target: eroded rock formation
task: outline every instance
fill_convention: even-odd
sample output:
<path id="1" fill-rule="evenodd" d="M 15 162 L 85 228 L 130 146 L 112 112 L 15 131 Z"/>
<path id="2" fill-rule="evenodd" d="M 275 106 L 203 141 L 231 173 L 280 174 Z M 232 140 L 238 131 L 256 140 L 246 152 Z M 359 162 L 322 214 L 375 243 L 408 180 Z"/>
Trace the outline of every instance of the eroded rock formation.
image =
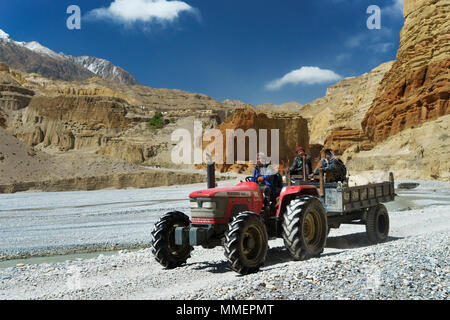
<path id="1" fill-rule="evenodd" d="M 391 67 L 394 62 L 387 62 L 377 67 L 370 72 L 358 77 L 347 78 L 329 87 L 325 97 L 320 98 L 305 106 L 300 110 L 300 115 L 308 120 L 311 143 L 324 144 L 327 137 L 335 128 L 344 127 L 355 129 L 361 129 L 361 123 L 375 96 L 379 85 L 385 74 Z"/>
<path id="2" fill-rule="evenodd" d="M 241 129 L 245 132 L 250 129 L 255 129 L 257 134 L 258 144 L 261 139 L 259 132 L 260 128 L 267 130 L 267 155 L 271 156 L 270 151 L 272 147 L 271 142 L 271 129 L 279 129 L 279 144 L 280 170 L 290 165 L 295 155 L 295 150 L 297 146 L 304 146 L 309 153 L 309 138 L 307 121 L 300 116 L 292 113 L 260 113 L 249 107 L 245 109 L 238 109 L 220 125 L 216 128 L 221 132 L 223 139 L 223 165 L 218 165 L 218 169 L 223 172 L 229 171 L 233 171 L 241 173 L 250 173 L 253 167 L 250 162 L 249 144 L 251 140 L 247 139 L 246 146 L 246 154 L 245 156 L 246 164 L 237 164 L 237 138 L 234 144 L 234 151 L 227 148 L 226 140 L 227 130 L 234 130 Z M 235 163 L 231 164 L 226 164 L 227 155 L 234 152 L 234 157 Z M 209 142 L 204 142 L 203 147 L 209 146 Z"/>
<path id="3" fill-rule="evenodd" d="M 390 137 L 376 145 L 372 150 L 356 152 L 357 146 L 352 147 L 347 150 L 342 157 L 351 175 L 365 175 L 379 179 L 387 179 L 387 172 L 393 172 L 396 179 L 405 179 L 409 180 L 416 179 L 450 181 L 450 163 L 448 160 L 450 157 L 450 115 L 446 115 L 435 120 L 427 122 L 413 128 L 406 129 L 395 135 Z"/>
<path id="4" fill-rule="evenodd" d="M 356 129 L 345 127 L 337 127 L 332 130 L 330 134 L 325 141 L 324 149 L 332 149 L 336 155 L 342 155 L 349 147 L 356 146 L 356 151 L 364 151 L 369 150 L 373 148 L 372 144 L 361 129 Z"/>
<path id="5" fill-rule="evenodd" d="M 382 81 L 373 104 L 365 116 L 362 125 L 364 131 L 373 142 L 377 144 L 404 130 L 435 119 L 450 113 L 449 103 L 450 87 L 450 0 L 404 0 L 404 7 L 405 23 L 400 36 L 400 44 L 395 63 Z"/>
<path id="6" fill-rule="evenodd" d="M 70 96 L 50 97 L 38 96 L 32 99 L 28 107 L 21 118 L 23 122 L 20 126 L 16 125 L 14 131 L 18 138 L 25 142 L 29 145 L 34 146 L 43 142 L 43 147 L 53 146 L 57 146 L 62 150 L 70 150 L 76 147 L 92 146 L 92 141 L 86 143 L 86 137 L 90 135 L 95 141 L 99 141 L 103 135 L 107 134 L 116 130 L 122 131 L 126 129 L 131 122 L 126 116 L 126 102 L 120 99 L 107 97 Z"/>
<path id="7" fill-rule="evenodd" d="M 0 63 L 0 107 L 4 112 L 13 111 L 25 108 L 29 103 L 31 99 L 35 92 L 25 88 L 13 78 L 7 65 Z"/>

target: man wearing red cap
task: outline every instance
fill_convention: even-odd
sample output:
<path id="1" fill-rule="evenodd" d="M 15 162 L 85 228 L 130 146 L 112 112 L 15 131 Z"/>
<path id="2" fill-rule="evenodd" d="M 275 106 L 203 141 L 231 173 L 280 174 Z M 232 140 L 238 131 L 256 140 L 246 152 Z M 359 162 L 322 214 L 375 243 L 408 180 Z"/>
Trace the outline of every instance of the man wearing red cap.
<path id="1" fill-rule="evenodd" d="M 306 175 L 308 176 L 313 172 L 312 167 L 312 165 L 311 156 L 307 155 L 304 148 L 302 147 L 297 147 L 296 150 L 297 155 L 294 159 L 292 164 L 289 170 L 292 175 L 303 175 L 303 172 L 304 158 L 305 156 L 306 170 Z"/>

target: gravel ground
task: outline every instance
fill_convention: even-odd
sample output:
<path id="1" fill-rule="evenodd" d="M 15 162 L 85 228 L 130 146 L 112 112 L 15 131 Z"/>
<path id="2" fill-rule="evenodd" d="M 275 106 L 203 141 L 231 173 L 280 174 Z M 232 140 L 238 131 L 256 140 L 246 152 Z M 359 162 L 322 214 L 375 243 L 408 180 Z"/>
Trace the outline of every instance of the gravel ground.
<path id="1" fill-rule="evenodd" d="M 0 269 L 0 299 L 224 299 L 252 300 L 257 299 L 449 299 L 450 268 L 449 264 L 450 208 L 447 189 L 438 194 L 432 188 L 406 192 L 399 197 L 402 203 L 392 205 L 395 210 L 390 210 L 391 228 L 389 242 L 375 246 L 368 246 L 363 226 L 347 225 L 331 231 L 325 251 L 320 258 L 299 262 L 292 261 L 284 247 L 281 239 L 270 241 L 270 249 L 266 263 L 259 273 L 243 277 L 238 275 L 229 269 L 221 248 L 209 250 L 196 248 L 186 266 L 173 270 L 164 270 L 153 258 L 148 248 L 135 251 L 122 250 L 119 254 L 91 259 L 34 265 L 19 265 L 15 267 Z"/>
<path id="2" fill-rule="evenodd" d="M 34 256 L 65 254 L 76 252 L 100 251 L 114 249 L 142 247 L 148 246 L 150 239 L 149 235 L 155 223 L 161 215 L 167 212 L 176 210 L 189 213 L 189 193 L 206 187 L 204 183 L 193 185 L 132 190 L 107 190 L 84 192 L 27 193 L 7 194 L 0 194 L 0 261 L 10 259 L 24 258 Z M 219 181 L 220 186 L 235 185 L 236 181 Z"/>

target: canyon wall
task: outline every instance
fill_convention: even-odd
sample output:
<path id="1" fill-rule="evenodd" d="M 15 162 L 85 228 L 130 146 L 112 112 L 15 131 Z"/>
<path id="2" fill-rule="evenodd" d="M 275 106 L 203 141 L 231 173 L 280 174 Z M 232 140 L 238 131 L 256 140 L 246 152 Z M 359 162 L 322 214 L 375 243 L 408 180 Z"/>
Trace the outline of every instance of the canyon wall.
<path id="1" fill-rule="evenodd" d="M 223 165 L 217 165 L 218 169 L 223 172 L 230 171 L 241 173 L 252 173 L 253 166 L 250 162 L 250 157 L 249 146 L 251 142 L 250 139 L 246 139 L 245 154 L 245 164 L 237 164 L 237 148 L 238 140 L 235 138 L 234 149 L 227 148 L 226 141 L 227 130 L 234 130 L 241 129 L 245 132 L 250 129 L 256 129 L 257 143 L 259 145 L 261 137 L 259 130 L 263 129 L 267 130 L 267 150 L 266 155 L 271 156 L 271 130 L 275 129 L 279 129 L 279 168 L 282 170 L 290 165 L 295 156 L 295 148 L 302 145 L 309 153 L 309 137 L 307 121 L 297 114 L 291 113 L 282 113 L 270 112 L 264 113 L 258 112 L 253 108 L 249 107 L 244 109 L 238 109 L 221 124 L 216 128 L 220 131 L 223 138 Z M 234 153 L 235 164 L 226 164 L 227 155 L 231 155 L 231 152 Z M 209 142 L 203 142 L 204 149 L 208 146 Z M 258 151 L 262 150 L 258 147 Z"/>
<path id="2" fill-rule="evenodd" d="M 404 7 L 405 23 L 400 35 L 400 44 L 396 60 L 391 69 L 386 74 L 378 89 L 374 102 L 363 119 L 362 126 L 364 131 L 371 141 L 377 144 L 404 130 L 438 118 L 449 113 L 450 77 L 450 0 L 404 0 Z"/>
<path id="3" fill-rule="evenodd" d="M 404 130 L 397 134 L 386 139 L 378 144 L 372 149 L 368 151 L 358 151 L 356 146 L 349 148 L 342 157 L 347 166 L 348 170 L 351 175 L 365 175 L 372 179 L 384 180 L 388 178 L 387 172 L 393 172 L 396 179 L 403 179 L 412 180 L 417 179 L 450 181 L 450 145 L 450 115 L 446 115 L 435 120 Z"/>
<path id="4" fill-rule="evenodd" d="M 358 77 L 347 78 L 331 86 L 327 89 L 326 96 L 318 99 L 304 106 L 300 111 L 300 115 L 308 120 L 311 143 L 320 144 L 324 144 L 326 139 L 335 128 L 339 128 L 346 127 L 354 129 L 361 129 L 361 123 L 375 96 L 379 85 L 385 74 L 392 66 L 394 62 L 387 62 L 375 68 L 370 72 Z"/>

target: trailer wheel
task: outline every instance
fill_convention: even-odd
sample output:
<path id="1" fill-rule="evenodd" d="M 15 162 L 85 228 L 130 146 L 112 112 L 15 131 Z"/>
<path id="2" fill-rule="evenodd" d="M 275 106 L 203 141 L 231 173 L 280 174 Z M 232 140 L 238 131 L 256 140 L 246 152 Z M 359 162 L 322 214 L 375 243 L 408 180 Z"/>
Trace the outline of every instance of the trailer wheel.
<path id="1" fill-rule="evenodd" d="M 225 248 L 225 255 L 230 265 L 231 269 L 243 275 L 257 272 L 264 263 L 268 249 L 268 236 L 266 227 L 259 215 L 251 212 L 242 212 L 233 218 L 225 235 L 224 250 Z"/>
<path id="2" fill-rule="evenodd" d="M 383 242 L 387 240 L 389 232 L 389 217 L 388 212 L 386 208 L 383 204 L 377 204 L 379 205 L 369 208 L 367 213 L 366 222 L 366 231 L 368 239 L 370 244 L 375 244 Z"/>
<path id="3" fill-rule="evenodd" d="M 323 251 L 325 246 L 328 230 L 326 210 L 318 199 L 310 196 L 297 198 L 290 202 L 286 209 L 282 223 L 284 243 L 290 254 L 294 259 L 300 261 L 319 256 Z"/>
<path id="4" fill-rule="evenodd" d="M 193 249 L 189 244 L 177 245 L 175 243 L 175 229 L 178 227 L 188 227 L 190 223 L 189 217 L 180 212 L 171 212 L 164 215 L 156 224 L 154 229 L 151 234 L 151 250 L 157 261 L 166 268 L 173 269 L 178 267 L 185 263 L 190 256 L 190 254 Z"/>

